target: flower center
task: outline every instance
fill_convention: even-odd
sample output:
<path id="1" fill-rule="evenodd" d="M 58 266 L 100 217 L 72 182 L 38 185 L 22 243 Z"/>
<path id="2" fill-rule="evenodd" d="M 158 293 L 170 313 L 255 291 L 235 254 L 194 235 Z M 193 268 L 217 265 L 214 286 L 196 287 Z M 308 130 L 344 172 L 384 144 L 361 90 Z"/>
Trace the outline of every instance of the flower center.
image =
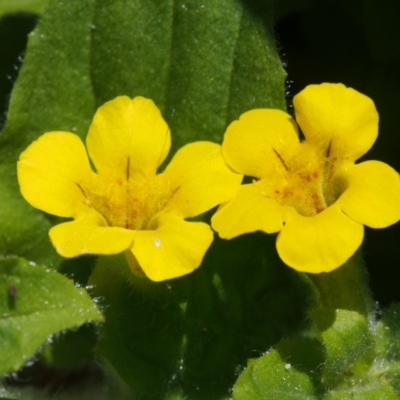
<path id="1" fill-rule="evenodd" d="M 295 208 L 300 215 L 307 216 L 312 216 L 318 214 L 324 210 L 336 200 L 338 196 L 332 182 L 333 175 L 337 166 L 337 159 L 329 156 L 329 147 L 325 154 L 321 154 L 315 146 L 302 142 L 296 154 L 285 160 L 280 154 L 276 154 L 283 167 L 274 177 L 264 178 L 257 182 L 261 187 L 263 194 L 274 199 L 284 206 L 290 206 Z"/>
<path id="2" fill-rule="evenodd" d="M 164 208 L 170 198 L 171 194 L 167 184 L 161 179 L 161 175 L 145 176 L 139 173 L 132 176 L 127 176 L 125 180 L 120 177 L 111 176 L 98 176 L 98 181 L 91 190 L 85 191 L 83 190 L 88 204 L 102 215 L 110 226 L 120 227 L 132 230 L 139 230 L 146 229 L 152 217 Z"/>

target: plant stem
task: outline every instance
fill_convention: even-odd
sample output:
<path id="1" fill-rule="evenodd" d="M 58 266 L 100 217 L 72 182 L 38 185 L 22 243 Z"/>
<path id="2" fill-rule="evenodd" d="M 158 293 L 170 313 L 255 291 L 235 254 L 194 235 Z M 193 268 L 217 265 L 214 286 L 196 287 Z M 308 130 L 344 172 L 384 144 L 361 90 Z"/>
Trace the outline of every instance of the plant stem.
<path id="1" fill-rule="evenodd" d="M 361 255 L 360 248 L 346 263 L 339 268 L 329 273 L 313 274 L 308 275 L 315 286 L 318 292 L 320 302 L 323 307 L 330 310 L 341 309 L 356 311 L 368 318 L 374 312 L 374 304 L 371 292 L 368 285 L 368 280 L 367 273 Z"/>

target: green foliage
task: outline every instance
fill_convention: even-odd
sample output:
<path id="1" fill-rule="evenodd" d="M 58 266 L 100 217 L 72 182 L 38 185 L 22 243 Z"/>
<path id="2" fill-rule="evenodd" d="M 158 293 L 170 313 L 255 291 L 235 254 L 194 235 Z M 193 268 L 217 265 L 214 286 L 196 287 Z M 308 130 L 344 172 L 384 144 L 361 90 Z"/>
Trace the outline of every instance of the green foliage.
<path id="1" fill-rule="evenodd" d="M 328 310 L 322 310 L 325 314 L 324 322 L 326 322 L 326 315 L 332 319 L 328 326 L 318 327 L 326 350 L 326 356 L 322 380 L 329 387 L 333 386 L 343 379 L 344 375 L 348 373 L 356 367 L 364 370 L 364 365 L 356 365 L 365 360 L 365 368 L 368 368 L 369 364 L 372 359 L 370 356 L 374 346 L 374 342 L 365 317 L 355 312 L 346 310 L 337 310 L 333 313 Z"/>
<path id="2" fill-rule="evenodd" d="M 16 175 L 16 163 L 21 152 L 35 139 L 47 130 L 64 130 L 85 132 L 94 110 L 88 71 L 88 53 L 89 39 L 86 28 L 90 22 L 90 15 L 69 9 L 69 2 L 60 2 L 58 13 L 64 15 L 66 23 L 53 25 L 52 6 L 44 15 L 39 27 L 30 34 L 27 54 L 11 98 L 6 124 L 0 139 L 0 174 L 2 178 L 0 182 L 1 203 L 0 212 L 0 254 L 15 254 L 44 265 L 57 265 L 60 261 L 50 243 L 47 232 L 54 220 L 29 206 L 20 195 Z M 60 43 L 71 43 L 69 48 L 63 48 Z M 68 27 L 68 22 L 76 25 Z"/>
<path id="3" fill-rule="evenodd" d="M 325 400 L 374 400 L 378 399 L 391 400 L 395 400 L 399 398 L 397 394 L 393 390 L 389 384 L 383 380 L 379 382 L 372 381 L 374 382 L 362 383 L 356 382 L 350 383 L 344 387 L 328 393 L 325 398 Z"/>
<path id="4" fill-rule="evenodd" d="M 128 267 L 124 256 L 101 257 L 89 281 L 93 295 L 105 306 L 105 323 L 101 328 L 97 352 L 107 359 L 140 396 L 151 399 L 226 399 L 239 371 L 249 358 L 265 350 L 278 341 L 282 334 L 295 330 L 303 320 L 306 305 L 302 300 L 307 297 L 307 287 L 299 275 L 283 266 L 269 254 L 269 244 L 264 235 L 254 235 L 236 239 L 233 243 L 218 240 L 214 243 L 201 268 L 188 276 L 167 282 L 155 283 L 143 278 L 134 277 Z M 242 253 L 232 253 L 232 246 L 242 248 Z M 247 263 L 251 251 L 254 267 Z"/>
<path id="5" fill-rule="evenodd" d="M 235 384 L 233 392 L 233 400 L 284 399 L 300 398 L 320 400 L 369 399 L 397 399 L 400 393 L 400 350 L 398 344 L 400 332 L 400 305 L 393 305 L 383 316 L 377 324 L 370 325 L 364 316 L 355 311 L 325 308 L 320 305 L 311 311 L 312 325 L 292 339 L 284 339 L 272 350 L 258 359 L 250 360 L 248 365 Z"/>
<path id="6" fill-rule="evenodd" d="M 97 327 L 93 324 L 87 324 L 76 329 L 63 332 L 55 336 L 49 341 L 45 343 L 41 352 L 41 356 L 42 360 L 54 367 L 61 368 L 72 368 L 84 365 L 93 359 L 94 353 L 93 352 L 97 337 L 96 333 Z"/>
<path id="7" fill-rule="evenodd" d="M 400 362 L 400 343 L 398 335 L 400 331 L 400 304 L 395 303 L 386 311 L 377 325 L 375 332 L 377 343 L 377 350 L 380 358 L 386 359 L 390 361 Z"/>
<path id="8" fill-rule="evenodd" d="M 290 399 L 294 398 L 335 400 L 352 399 L 398 399 L 399 385 L 400 364 L 397 360 L 393 362 L 393 357 L 383 360 L 382 355 L 389 355 L 388 349 L 393 347 L 393 340 L 385 342 L 386 349 L 382 349 L 383 343 L 378 343 L 376 348 L 365 318 L 352 311 L 337 310 L 334 320 L 329 328 L 323 331 L 320 339 L 312 339 L 306 336 L 298 339 L 282 340 L 275 348 L 262 357 L 251 361 L 234 386 L 233 395 L 234 400 Z M 400 331 L 394 329 L 391 334 L 399 336 Z M 377 332 L 383 328 L 381 321 L 377 327 Z M 383 339 L 379 336 L 378 342 Z M 382 353 L 378 354 L 379 348 Z M 378 356 L 374 359 L 377 352 Z"/>
<path id="9" fill-rule="evenodd" d="M 373 370 L 376 376 L 383 380 L 386 379 L 390 381 L 390 383 L 399 397 L 400 395 L 400 345 L 399 341 L 400 333 L 400 304 L 395 303 L 385 312 L 375 329 L 376 351 L 377 355 L 374 361 Z"/>
<path id="10" fill-rule="evenodd" d="M 326 400 L 347 399 L 371 400 L 378 399 L 398 399 L 400 394 L 400 350 L 398 344 L 398 340 L 400 333 L 400 304 L 393 304 L 384 314 L 378 323 L 371 328 L 375 342 L 374 353 L 374 358 L 368 363 L 361 363 L 348 374 L 344 376 L 344 379 L 333 389 L 329 391 L 326 396 Z"/>
<path id="11" fill-rule="evenodd" d="M 319 365 L 322 360 L 321 347 L 316 340 L 307 340 L 285 341 L 281 342 L 280 346 L 280 350 L 272 350 L 263 356 L 255 360 L 251 360 L 247 368 L 239 378 L 234 387 L 233 392 L 233 400 L 287 400 L 295 398 L 298 399 L 317 399 L 312 374 L 318 374 Z"/>
<path id="12" fill-rule="evenodd" d="M 6 14 L 21 12 L 42 13 L 50 0 L 0 0 L 0 17 Z"/>
<path id="13" fill-rule="evenodd" d="M 374 313 L 374 306 L 371 294 L 368 287 L 366 273 L 361 255 L 361 249 L 359 249 L 343 266 L 329 273 L 311 274 L 309 276 L 314 288 L 315 304 L 314 311 L 318 313 L 318 308 L 322 309 L 319 317 L 332 320 L 332 316 L 327 315 L 323 315 L 324 309 L 329 310 L 331 314 L 336 309 L 355 311 L 366 317 Z M 314 316 L 318 319 L 317 315 Z"/>
<path id="14" fill-rule="evenodd" d="M 103 318 L 96 306 L 84 290 L 74 286 L 72 281 L 57 273 L 15 257 L 0 258 L 0 352 L 1 356 L 0 373 L 3 373 L 16 370 L 27 361 L 38 348 L 49 336 L 66 329 L 77 327 L 89 321 L 101 321 Z"/>
<path id="15" fill-rule="evenodd" d="M 313 283 L 313 299 L 309 313 L 310 325 L 292 339 L 283 339 L 273 349 L 259 359 L 251 360 L 247 368 L 239 378 L 234 387 L 234 400 L 249 399 L 289 399 L 293 398 L 337 400 L 354 398 L 363 399 L 385 398 L 390 399 L 395 398 L 399 380 L 399 350 L 396 346 L 396 337 L 399 333 L 399 308 L 395 307 L 387 313 L 375 328 L 368 321 L 371 311 L 368 293 L 360 289 L 357 280 L 363 279 L 362 262 L 358 253 L 339 269 L 329 274 L 321 274 L 309 277 Z"/>

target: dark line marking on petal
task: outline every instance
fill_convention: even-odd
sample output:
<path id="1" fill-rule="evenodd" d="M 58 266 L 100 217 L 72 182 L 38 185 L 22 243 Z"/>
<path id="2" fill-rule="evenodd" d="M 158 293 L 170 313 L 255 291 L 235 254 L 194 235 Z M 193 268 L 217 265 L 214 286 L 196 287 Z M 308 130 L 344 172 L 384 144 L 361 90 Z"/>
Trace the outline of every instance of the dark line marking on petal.
<path id="1" fill-rule="evenodd" d="M 86 204 L 88 206 L 95 209 L 92 204 L 89 197 L 88 196 L 80 184 L 75 182 L 75 183 L 79 189 L 80 189 L 86 200 L 87 201 Z"/>
<path id="2" fill-rule="evenodd" d="M 76 183 L 76 184 L 83 194 L 86 199 L 88 199 L 88 197 L 86 193 L 79 183 Z"/>
<path id="3" fill-rule="evenodd" d="M 283 159 L 277 151 L 273 148 L 272 149 L 276 155 L 282 163 L 284 167 L 287 171 L 289 171 Z"/>
<path id="4" fill-rule="evenodd" d="M 128 156 L 127 160 L 126 175 L 126 180 L 129 181 L 130 173 L 130 159 Z"/>
<path id="5" fill-rule="evenodd" d="M 130 206 L 130 189 L 129 185 L 130 171 L 130 157 L 127 158 L 126 175 L 126 180 L 128 183 L 126 187 L 126 204 L 125 217 L 125 221 L 124 226 L 125 224 L 125 229 L 130 229 L 130 223 L 129 216 L 131 211 Z"/>
<path id="6" fill-rule="evenodd" d="M 332 139 L 329 143 L 327 150 L 326 158 L 327 156 L 327 159 L 330 155 L 331 149 Z"/>

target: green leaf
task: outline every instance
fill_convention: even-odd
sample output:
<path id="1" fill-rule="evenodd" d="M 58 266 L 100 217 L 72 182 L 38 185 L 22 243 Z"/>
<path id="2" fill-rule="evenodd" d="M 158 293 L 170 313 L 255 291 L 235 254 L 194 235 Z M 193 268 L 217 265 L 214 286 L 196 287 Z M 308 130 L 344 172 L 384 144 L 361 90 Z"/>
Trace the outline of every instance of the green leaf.
<path id="1" fill-rule="evenodd" d="M 228 399 L 231 388 L 237 377 L 238 370 L 253 356 L 265 351 L 280 339 L 284 333 L 298 329 L 305 316 L 307 289 L 301 275 L 285 267 L 268 254 L 274 239 L 261 234 L 244 236 L 231 241 L 215 240 L 203 264 L 198 270 L 188 276 L 162 283 L 155 283 L 143 278 L 134 277 L 126 264 L 125 256 L 101 257 L 88 284 L 93 285 L 93 296 L 100 299 L 105 308 L 105 324 L 101 326 L 97 352 L 108 359 L 113 366 L 138 394 L 146 394 L 152 399 Z M 242 253 L 232 252 L 232 248 L 240 248 Z M 249 264 L 249 258 L 255 262 Z"/>
<path id="2" fill-rule="evenodd" d="M 161 109 L 172 130 L 173 150 L 190 141 L 209 139 L 221 142 L 226 125 L 243 112 L 256 107 L 270 107 L 285 108 L 284 89 L 285 74 L 276 51 L 269 7 L 258 9 L 252 1 L 229 0 L 222 2 L 189 0 L 183 3 L 170 0 L 110 1 L 83 0 L 78 2 L 52 0 L 49 4 L 36 28 L 30 35 L 25 59 L 12 94 L 6 125 L 0 137 L 0 255 L 17 254 L 41 264 L 56 265 L 60 262 L 46 235 L 54 220 L 27 205 L 20 195 L 15 170 L 19 154 L 34 140 L 46 131 L 63 130 L 75 132 L 83 138 L 97 107 L 118 95 L 151 97 Z"/>
<path id="3" fill-rule="evenodd" d="M 155 284 L 143 278 L 132 280 L 130 285 L 121 273 L 124 268 L 128 268 L 124 255 L 108 257 L 101 257 L 89 282 L 93 287 L 93 294 L 105 307 L 105 324 L 100 333 L 99 342 L 97 351 L 108 359 L 116 368 L 121 375 L 134 389 L 137 393 L 155 396 L 160 393 L 172 378 L 172 372 L 179 369 L 179 350 L 185 340 L 182 333 L 182 310 L 169 294 L 168 283 Z"/>
<path id="4" fill-rule="evenodd" d="M 371 374 L 372 374 L 381 379 L 386 379 L 398 395 L 400 395 L 400 346 L 399 342 L 400 332 L 400 304 L 396 303 L 390 306 L 388 310 L 385 311 L 382 317 L 375 327 L 374 334 L 376 345 L 376 350 L 377 356 L 371 369 Z"/>
<path id="5" fill-rule="evenodd" d="M 381 380 L 369 380 L 367 377 L 363 380 L 359 381 L 355 380 L 356 381 L 349 380 L 338 389 L 328 392 L 324 400 L 375 400 L 379 399 L 390 400 L 397 400 L 399 397 L 393 390 L 389 384 L 383 377 Z"/>
<path id="6" fill-rule="evenodd" d="M 263 356 L 255 360 L 250 360 L 248 366 L 238 379 L 233 389 L 233 400 L 280 400 L 299 399 L 310 400 L 319 398 L 318 386 L 316 384 L 316 380 L 320 374 L 320 366 L 323 361 L 323 347 L 318 341 L 309 339 L 298 339 L 296 340 L 286 340 L 281 342 L 277 349 L 272 350 Z"/>
<path id="7" fill-rule="evenodd" d="M 375 307 L 371 293 L 367 281 L 366 271 L 360 250 L 358 250 L 345 264 L 329 273 L 309 274 L 308 276 L 315 286 L 314 297 L 317 305 L 315 308 L 321 307 L 331 311 L 338 309 L 344 310 L 355 311 L 367 318 L 375 312 Z M 321 317 L 324 318 L 324 312 L 322 309 Z"/>
<path id="8" fill-rule="evenodd" d="M 0 258 L 0 289 L 2 293 L 0 300 L 0 351 L 1 357 L 0 374 L 16 370 L 28 360 L 43 342 L 51 335 L 66 329 L 75 328 L 89 321 L 102 321 L 103 317 L 85 290 L 75 287 L 72 281 L 57 273 L 16 257 Z"/>
<path id="9" fill-rule="evenodd" d="M 264 356 L 250 362 L 248 367 L 240 377 L 234 387 L 234 400 L 290 399 L 294 398 L 335 400 L 356 399 L 394 399 L 398 396 L 391 385 L 390 378 L 398 379 L 399 363 L 388 364 L 378 359 L 374 361 L 375 351 L 373 338 L 365 318 L 356 312 L 344 310 L 336 310 L 334 314 L 325 308 L 317 315 L 314 310 L 312 314 L 314 321 L 318 321 L 320 332 L 320 339 L 303 338 L 282 340 L 275 348 Z M 307 332 L 307 336 L 312 336 L 311 332 Z"/>
<path id="10" fill-rule="evenodd" d="M 39 14 L 43 12 L 45 8 L 49 1 L 50 0 L 0 0 L 0 17 L 6 14 L 21 12 L 28 12 L 35 13 Z"/>
<path id="11" fill-rule="evenodd" d="M 57 335 L 44 345 L 41 354 L 41 359 L 52 366 L 58 368 L 72 368 L 81 366 L 93 360 L 94 352 L 93 350 L 95 346 L 97 338 L 97 328 L 93 325 L 84 325 L 75 330 L 69 330 Z"/>
<path id="12" fill-rule="evenodd" d="M 312 312 L 312 316 L 322 337 L 326 350 L 326 358 L 322 378 L 327 387 L 332 387 L 345 378 L 346 374 L 362 374 L 368 369 L 372 362 L 374 355 L 374 340 L 365 317 L 354 311 L 325 309 Z"/>
<path id="13" fill-rule="evenodd" d="M 0 210 L 0 255 L 17 254 L 43 265 L 56 265 L 61 261 L 51 246 L 47 233 L 52 224 L 53 220 L 28 205 L 20 194 L 16 176 L 16 162 L 21 151 L 25 149 L 33 140 L 46 131 L 53 130 L 86 130 L 93 112 L 93 103 L 90 99 L 91 88 L 88 70 L 88 52 L 89 38 L 87 29 L 91 16 L 84 12 L 70 11 L 69 2 L 65 2 L 65 7 L 58 12 L 65 12 L 66 21 L 69 17 L 75 26 L 69 26 L 65 23 L 51 28 L 53 15 L 45 13 L 37 29 L 30 34 L 27 53 L 11 98 L 7 122 L 0 139 L 0 191 L 1 195 Z M 59 44 L 71 42 L 69 50 Z M 76 47 L 72 48 L 72 40 L 77 40 Z M 54 57 L 49 55 L 54 51 Z"/>
<path id="14" fill-rule="evenodd" d="M 119 94 L 142 95 L 152 98 L 161 109 L 172 130 L 174 150 L 190 141 L 202 139 L 220 141 L 227 124 L 245 111 L 258 107 L 272 107 L 285 108 L 284 91 L 285 74 L 275 48 L 270 7 L 254 8 L 256 2 L 231 0 L 222 2 L 207 0 L 201 2 L 190 0 L 183 3 L 170 0 L 159 0 L 151 2 L 142 0 L 137 2 L 117 1 L 99 3 L 94 10 L 91 50 L 92 79 L 97 106 Z"/>
<path id="15" fill-rule="evenodd" d="M 390 361 L 400 361 L 400 343 L 399 339 L 400 331 L 400 303 L 396 303 L 391 305 L 389 309 L 385 311 L 382 317 L 378 323 L 375 330 L 377 352 L 380 358 Z"/>

